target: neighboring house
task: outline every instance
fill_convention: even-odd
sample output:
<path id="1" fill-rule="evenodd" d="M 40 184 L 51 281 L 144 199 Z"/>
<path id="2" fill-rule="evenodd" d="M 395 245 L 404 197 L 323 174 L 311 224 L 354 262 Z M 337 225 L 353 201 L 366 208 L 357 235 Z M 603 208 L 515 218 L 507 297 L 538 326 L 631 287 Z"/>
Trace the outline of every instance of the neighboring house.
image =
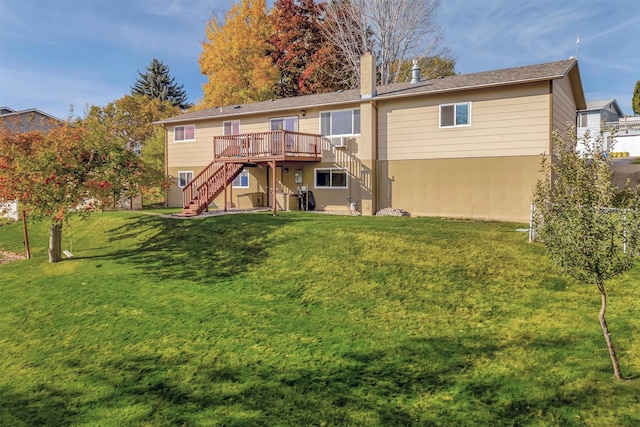
<path id="1" fill-rule="evenodd" d="M 624 115 L 615 99 L 587 102 L 587 108 L 579 111 L 577 132 L 579 139 L 583 139 L 587 128 L 592 138 L 597 137 L 603 129 L 606 142 L 606 149 L 612 153 L 612 161 L 611 168 L 613 172 L 612 183 L 621 189 L 627 183 L 632 186 L 640 185 L 640 165 L 631 163 L 628 157 L 640 157 L 640 117 L 629 117 Z M 582 145 L 579 141 L 578 151 Z"/>
<path id="2" fill-rule="evenodd" d="M 578 113 L 577 130 L 578 137 L 582 138 L 586 129 L 589 129 L 592 135 L 597 135 L 600 131 L 602 122 L 616 122 L 624 116 L 624 115 L 615 98 L 606 100 L 588 101 L 585 109 L 581 109 Z"/>
<path id="3" fill-rule="evenodd" d="M 34 108 L 24 110 L 16 111 L 7 107 L 0 107 L 0 125 L 9 129 L 14 132 L 24 133 L 30 131 L 39 131 L 46 132 L 50 130 L 61 122 L 61 120 L 53 116 Z"/>
<path id="4" fill-rule="evenodd" d="M 47 132 L 60 123 L 61 121 L 53 116 L 34 108 L 25 110 L 16 111 L 7 107 L 0 107 L 0 128 L 7 128 L 13 132 L 22 133 L 33 131 Z M 4 202 L 0 201 L 0 217 L 9 218 L 17 220 L 18 216 L 18 207 L 16 201 Z"/>
<path id="5" fill-rule="evenodd" d="M 573 59 L 543 64 L 434 79 L 375 87 L 375 60 L 370 54 L 362 57 L 362 88 L 195 111 L 161 121 L 166 131 L 167 175 L 177 178 L 168 193 L 168 204 L 184 207 L 184 214 L 198 214 L 210 204 L 224 208 L 229 206 L 264 205 L 279 209 L 296 207 L 294 196 L 300 190 L 312 190 L 317 210 L 347 212 L 349 198 L 356 200 L 358 211 L 371 216 L 384 207 L 401 208 L 417 215 L 520 221 L 528 221 L 532 190 L 540 176 L 541 154 L 551 152 L 552 130 L 565 128 L 576 121 L 576 110 L 586 107 L 577 61 Z"/>
<path id="6" fill-rule="evenodd" d="M 587 106 L 585 110 L 580 110 L 578 114 L 577 135 L 579 139 L 583 139 L 587 128 L 592 138 L 599 135 L 602 129 L 604 129 L 607 143 L 607 149 L 613 152 L 626 153 L 632 157 L 636 157 L 640 156 L 640 117 L 628 117 L 623 113 L 615 99 L 607 99 L 609 100 L 591 101 L 587 102 Z"/>

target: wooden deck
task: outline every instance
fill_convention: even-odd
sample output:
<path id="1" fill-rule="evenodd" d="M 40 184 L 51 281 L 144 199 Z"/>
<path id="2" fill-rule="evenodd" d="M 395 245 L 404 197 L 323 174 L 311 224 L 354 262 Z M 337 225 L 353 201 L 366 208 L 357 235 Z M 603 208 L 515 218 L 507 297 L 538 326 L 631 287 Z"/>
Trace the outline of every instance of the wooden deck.
<path id="1" fill-rule="evenodd" d="M 319 135 L 280 130 L 278 131 L 232 135 L 218 136 L 214 137 L 214 161 L 226 163 L 256 163 L 277 161 L 316 162 L 321 161 L 321 145 L 322 137 Z"/>

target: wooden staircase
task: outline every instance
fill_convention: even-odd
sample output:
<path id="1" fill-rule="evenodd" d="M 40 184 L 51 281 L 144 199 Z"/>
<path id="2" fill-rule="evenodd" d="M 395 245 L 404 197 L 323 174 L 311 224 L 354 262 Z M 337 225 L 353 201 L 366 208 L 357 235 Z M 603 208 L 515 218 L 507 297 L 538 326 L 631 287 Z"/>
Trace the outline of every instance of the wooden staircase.
<path id="1" fill-rule="evenodd" d="M 207 210 L 210 203 L 223 191 L 226 186 L 230 185 L 233 181 L 240 173 L 243 167 L 243 163 L 218 163 L 212 162 L 190 182 L 183 189 L 183 205 L 182 216 L 196 216 Z"/>

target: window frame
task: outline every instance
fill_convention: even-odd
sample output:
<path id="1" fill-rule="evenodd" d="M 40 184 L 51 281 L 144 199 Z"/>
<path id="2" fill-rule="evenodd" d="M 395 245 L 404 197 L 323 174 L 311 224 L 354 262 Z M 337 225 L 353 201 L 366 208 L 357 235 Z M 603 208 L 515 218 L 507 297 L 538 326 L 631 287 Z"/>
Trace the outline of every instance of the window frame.
<path id="1" fill-rule="evenodd" d="M 340 190 L 349 188 L 349 177 L 348 172 L 346 168 L 334 167 L 324 167 L 320 168 L 314 168 L 314 189 L 329 189 L 331 190 L 336 189 Z M 318 171 L 329 171 L 330 182 L 330 186 L 318 186 Z M 344 172 L 345 176 L 345 186 L 333 186 L 333 171 L 339 171 Z"/>
<path id="2" fill-rule="evenodd" d="M 319 133 L 324 137 L 354 136 L 361 135 L 361 108 L 345 108 L 347 109 L 331 110 L 321 111 L 320 114 L 319 126 L 320 128 Z M 351 112 L 351 133 L 347 133 L 333 134 L 333 114 L 338 113 L 347 112 L 347 111 Z M 323 117 L 327 114 L 329 114 L 329 133 L 325 134 L 323 132 Z M 356 115 L 358 117 L 358 121 L 356 124 Z"/>
<path id="3" fill-rule="evenodd" d="M 223 136 L 232 135 L 239 135 L 240 133 L 240 120 L 229 120 L 227 121 L 223 121 Z M 230 124 L 231 129 L 232 133 L 228 133 L 226 132 L 227 124 Z M 233 133 L 233 130 L 234 124 L 237 124 L 237 133 Z"/>
<path id="4" fill-rule="evenodd" d="M 472 124 L 472 101 L 465 101 L 467 102 L 462 102 L 442 104 L 439 105 L 439 128 L 443 129 L 465 127 L 470 127 Z M 467 117 L 468 115 L 468 123 L 457 124 L 457 107 L 465 104 L 468 108 Z M 453 118 L 454 123 L 451 125 L 443 125 L 442 121 L 443 117 L 442 111 L 444 107 L 449 107 L 452 106 L 454 115 Z"/>
<path id="5" fill-rule="evenodd" d="M 276 117 L 270 118 L 269 127 L 269 128 L 271 132 L 281 130 L 286 130 L 294 132 L 298 132 L 299 122 L 299 120 L 298 116 L 285 116 L 283 117 Z M 286 120 L 295 120 L 295 129 L 285 129 L 285 126 Z M 283 127 L 282 129 L 273 129 L 273 123 L 277 121 L 282 121 Z"/>
<path id="6" fill-rule="evenodd" d="M 582 128 L 588 127 L 588 113 L 584 112 L 578 114 L 578 121 L 579 122 L 578 127 L 584 127 Z"/>
<path id="7" fill-rule="evenodd" d="M 243 169 L 237 177 L 233 180 L 232 184 L 232 188 L 235 188 L 246 189 L 250 188 L 250 175 L 249 170 L 245 169 Z M 242 178 L 246 176 L 246 185 L 242 185 Z M 236 180 L 239 180 L 239 185 L 236 185 Z"/>
<path id="8" fill-rule="evenodd" d="M 173 128 L 173 132 L 174 142 L 191 142 L 196 140 L 196 125 L 194 124 L 190 124 L 188 125 L 184 125 L 174 126 Z M 192 139 L 188 139 L 186 138 L 187 134 L 186 128 L 190 127 L 194 128 L 193 129 L 193 137 Z M 178 129 L 182 127 L 183 131 L 184 139 L 177 139 L 177 129 Z"/>
<path id="9" fill-rule="evenodd" d="M 185 188 L 189 182 L 191 182 L 195 176 L 193 171 L 178 171 L 177 174 L 177 184 L 180 189 Z M 180 185 L 181 183 L 181 175 L 183 174 L 190 174 L 191 178 L 186 180 L 184 185 Z"/>

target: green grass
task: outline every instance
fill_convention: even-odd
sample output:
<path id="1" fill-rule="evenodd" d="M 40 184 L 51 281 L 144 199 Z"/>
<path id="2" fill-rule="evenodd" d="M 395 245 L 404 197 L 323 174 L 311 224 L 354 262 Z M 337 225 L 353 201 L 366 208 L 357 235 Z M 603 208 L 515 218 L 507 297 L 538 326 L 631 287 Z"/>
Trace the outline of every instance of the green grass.
<path id="1" fill-rule="evenodd" d="M 609 326 L 628 382 L 616 382 L 597 318 L 600 302 L 597 290 L 571 281 L 556 272 L 541 246 L 527 243 L 527 234 L 515 232 L 517 224 L 414 218 L 347 217 L 298 213 L 228 215 L 195 220 L 168 219 L 155 215 L 111 212 L 72 222 L 64 231 L 66 245 L 71 235 L 75 257 L 50 266 L 46 258 L 47 224 L 30 224 L 34 259 L 0 265 L 0 425 L 298 426 L 319 425 L 389 426 L 426 425 L 636 426 L 640 423 L 640 359 L 639 272 L 634 270 L 609 286 Z M 0 247 L 20 252 L 22 239 L 20 223 L 0 228 Z"/>

